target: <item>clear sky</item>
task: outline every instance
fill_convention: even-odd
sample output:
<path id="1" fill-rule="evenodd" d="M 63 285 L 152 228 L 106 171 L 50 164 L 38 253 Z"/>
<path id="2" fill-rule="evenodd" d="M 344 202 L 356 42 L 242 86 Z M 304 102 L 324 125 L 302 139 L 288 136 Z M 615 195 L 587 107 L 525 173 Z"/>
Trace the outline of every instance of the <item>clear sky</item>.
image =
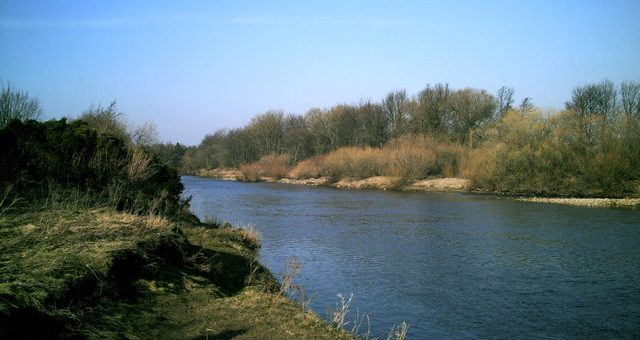
<path id="1" fill-rule="evenodd" d="M 379 100 L 392 89 L 404 89 L 414 95 L 428 83 L 447 82 L 452 88 L 474 87 L 494 93 L 503 85 L 515 87 L 517 101 L 528 95 L 536 105 L 547 108 L 561 108 L 575 86 L 608 79 L 618 83 L 623 80 L 640 81 L 640 0 L 466 1 L 140 1 L 60 1 L 0 0 L 0 79 L 38 98 L 47 118 L 77 115 L 92 105 L 107 105 L 115 99 L 131 124 L 155 121 L 162 140 L 196 145 L 207 134 L 219 129 L 244 126 L 253 116 L 271 109 L 300 114 L 313 107 L 329 107 L 339 103 L 356 103 L 363 99 Z"/>

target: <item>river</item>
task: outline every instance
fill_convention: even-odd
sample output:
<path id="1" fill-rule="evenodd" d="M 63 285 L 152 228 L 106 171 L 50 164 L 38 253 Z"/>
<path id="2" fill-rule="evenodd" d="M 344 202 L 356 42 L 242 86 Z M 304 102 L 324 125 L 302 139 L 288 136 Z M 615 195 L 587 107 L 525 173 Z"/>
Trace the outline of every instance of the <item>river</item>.
<path id="1" fill-rule="evenodd" d="M 489 196 L 457 193 L 407 193 L 376 191 L 350 191 L 327 188 L 263 183 L 242 183 L 184 176 L 185 195 L 192 195 L 192 210 L 201 218 L 207 216 L 239 226 L 252 225 L 264 236 L 260 261 L 279 277 L 289 257 L 294 256 L 304 265 L 298 281 L 312 299 L 311 308 L 323 318 L 336 306 L 338 293 L 354 295 L 349 320 L 355 318 L 355 311 L 369 315 L 372 335 L 384 338 L 393 325 L 406 321 L 409 325 L 408 339 L 450 338 L 470 339 L 481 338 L 640 338 L 640 209 L 591 208 L 523 202 Z"/>

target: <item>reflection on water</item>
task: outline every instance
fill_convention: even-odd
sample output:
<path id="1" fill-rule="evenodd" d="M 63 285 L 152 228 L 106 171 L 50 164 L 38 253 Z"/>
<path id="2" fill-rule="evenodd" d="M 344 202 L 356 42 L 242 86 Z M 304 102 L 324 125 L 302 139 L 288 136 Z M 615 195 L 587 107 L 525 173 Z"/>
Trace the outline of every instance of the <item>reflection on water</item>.
<path id="1" fill-rule="evenodd" d="M 313 299 L 311 306 L 322 317 L 335 306 L 337 293 L 354 293 L 353 308 L 370 315 L 373 335 L 385 335 L 393 325 L 405 320 L 410 324 L 409 338 L 567 338 L 640 337 L 640 210 L 599 209 L 528 203 L 475 195 L 352 191 L 273 184 L 251 184 L 219 181 L 192 177 L 183 177 L 187 195 L 193 195 L 192 208 L 200 218 L 208 216 L 238 224 L 253 224 L 263 235 L 262 261 L 278 276 L 289 256 L 297 256 L 305 264 L 299 281 Z"/>

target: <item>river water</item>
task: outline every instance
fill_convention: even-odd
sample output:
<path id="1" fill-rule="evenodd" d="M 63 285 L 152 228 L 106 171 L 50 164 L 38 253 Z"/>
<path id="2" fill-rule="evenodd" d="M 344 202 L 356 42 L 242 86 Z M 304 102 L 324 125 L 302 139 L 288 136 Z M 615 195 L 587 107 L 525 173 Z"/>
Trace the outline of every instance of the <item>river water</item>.
<path id="1" fill-rule="evenodd" d="M 369 315 L 372 335 L 384 338 L 394 324 L 409 322 L 409 339 L 452 338 L 640 338 L 640 209 L 590 208 L 523 202 L 487 196 L 453 193 L 404 193 L 377 191 L 353 191 L 279 184 L 256 184 L 232 182 L 184 176 L 185 195 L 192 195 L 192 210 L 201 218 L 207 216 L 236 225 L 252 225 L 264 235 L 261 260 L 279 278 L 289 257 L 294 256 L 304 264 L 298 281 L 312 299 L 311 308 L 325 319 L 337 303 L 337 294 L 354 295 L 349 320 L 355 318 L 355 311 Z M 366 330 L 366 322 L 359 329 Z"/>

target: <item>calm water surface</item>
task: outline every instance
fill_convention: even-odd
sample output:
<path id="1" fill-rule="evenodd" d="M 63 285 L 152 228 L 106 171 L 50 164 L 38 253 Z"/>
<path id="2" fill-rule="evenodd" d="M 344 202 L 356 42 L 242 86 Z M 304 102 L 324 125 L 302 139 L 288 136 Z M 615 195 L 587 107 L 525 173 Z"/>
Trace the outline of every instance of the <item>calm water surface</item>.
<path id="1" fill-rule="evenodd" d="M 405 320 L 410 324 L 409 339 L 443 338 L 640 338 L 640 210 L 591 208 L 529 203 L 476 195 L 436 193 L 399 193 L 376 191 L 354 191 L 276 184 L 254 184 L 230 182 L 184 176 L 185 194 L 193 197 L 192 208 L 199 217 L 209 216 L 238 225 L 253 224 L 263 235 L 262 262 L 279 277 L 288 258 L 295 255 L 305 266 L 298 281 L 312 298 L 311 306 L 320 316 L 327 317 L 329 310 L 335 307 L 338 293 L 354 294 L 352 309 L 370 315 L 372 335 L 385 337 L 392 326 Z"/>

